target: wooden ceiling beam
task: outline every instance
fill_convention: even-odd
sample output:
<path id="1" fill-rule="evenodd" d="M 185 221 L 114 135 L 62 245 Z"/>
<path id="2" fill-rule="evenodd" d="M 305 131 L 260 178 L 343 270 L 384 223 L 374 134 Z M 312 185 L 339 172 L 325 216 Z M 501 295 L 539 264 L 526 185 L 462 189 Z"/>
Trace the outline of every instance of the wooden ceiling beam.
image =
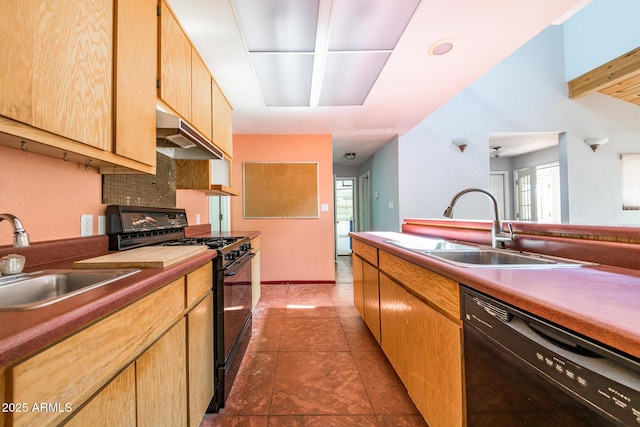
<path id="1" fill-rule="evenodd" d="M 640 47 L 618 57 L 568 82 L 568 86 L 569 98 L 575 99 L 594 92 L 601 92 L 616 96 L 616 93 L 622 93 L 629 92 L 628 87 L 633 86 L 637 83 L 637 79 L 640 75 Z M 606 90 L 613 86 L 617 87 L 613 90 Z"/>

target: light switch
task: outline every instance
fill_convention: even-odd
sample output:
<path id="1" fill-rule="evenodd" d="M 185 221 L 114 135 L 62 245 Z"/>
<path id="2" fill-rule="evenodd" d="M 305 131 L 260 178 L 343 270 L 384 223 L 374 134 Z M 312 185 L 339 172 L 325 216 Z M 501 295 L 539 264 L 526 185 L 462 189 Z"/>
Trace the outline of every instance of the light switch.
<path id="1" fill-rule="evenodd" d="M 329 211 L 329 207 L 328 204 L 321 204 L 321 211 L 323 212 L 327 212 Z"/>
<path id="2" fill-rule="evenodd" d="M 388 203 L 388 209 L 393 209 L 394 207 L 394 203 L 395 202 L 391 201 L 389 202 Z"/>

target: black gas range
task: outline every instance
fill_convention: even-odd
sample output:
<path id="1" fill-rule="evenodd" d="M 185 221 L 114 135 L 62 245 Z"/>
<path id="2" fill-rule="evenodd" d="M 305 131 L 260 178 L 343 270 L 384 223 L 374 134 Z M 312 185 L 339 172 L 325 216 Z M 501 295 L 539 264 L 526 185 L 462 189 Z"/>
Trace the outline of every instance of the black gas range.
<path id="1" fill-rule="evenodd" d="M 205 245 L 218 251 L 223 257 L 223 261 L 228 262 L 236 260 L 250 251 L 250 239 L 246 237 L 210 236 L 200 237 L 186 237 L 184 232 L 188 224 L 185 210 L 178 208 L 165 208 L 118 205 L 108 205 L 106 213 L 106 231 L 109 238 L 109 249 L 119 251 L 145 246 L 178 246 Z"/>
<path id="2" fill-rule="evenodd" d="M 109 237 L 109 249 L 120 251 L 146 246 L 182 246 L 205 245 L 219 254 L 212 260 L 213 268 L 212 288 L 214 307 L 214 340 L 214 376 L 215 390 L 207 412 L 216 412 L 224 406 L 251 337 L 252 321 L 252 294 L 251 245 L 249 237 L 206 236 L 200 237 L 185 237 L 185 229 L 188 225 L 185 209 L 129 206 L 121 205 L 109 205 L 106 212 L 107 220 L 107 233 Z"/>

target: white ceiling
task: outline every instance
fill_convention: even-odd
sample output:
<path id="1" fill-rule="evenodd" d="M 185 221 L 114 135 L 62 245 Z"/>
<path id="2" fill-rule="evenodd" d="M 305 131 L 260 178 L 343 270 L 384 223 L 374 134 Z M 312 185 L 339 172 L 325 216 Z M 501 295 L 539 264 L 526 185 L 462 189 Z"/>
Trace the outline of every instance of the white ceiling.
<path id="1" fill-rule="evenodd" d="M 491 133 L 489 137 L 490 155 L 494 157 L 497 153 L 499 157 L 513 157 L 532 152 L 541 150 L 552 147 L 557 146 L 559 142 L 559 133 L 551 132 L 522 132 L 520 133 Z"/>
<path id="2" fill-rule="evenodd" d="M 168 0 L 171 6 L 233 107 L 233 132 L 239 134 L 332 134 L 334 163 L 346 163 L 342 156 L 348 152 L 355 152 L 358 158 L 350 164 L 359 164 L 396 135 L 405 133 L 436 109 L 552 23 L 561 23 L 591 0 L 422 0 L 391 53 L 362 105 L 317 106 L 312 99 L 318 99 L 325 67 L 332 30 L 343 37 L 349 35 L 340 11 L 346 2 L 358 3 L 363 0 L 244 0 L 237 7 L 233 0 Z M 267 105 L 253 64 L 248 41 L 252 44 L 252 51 L 265 49 L 254 45 L 253 36 L 242 34 L 240 16 L 247 22 L 245 10 L 251 10 L 251 2 L 262 10 L 266 1 L 292 13 L 301 6 L 305 2 L 318 9 L 316 22 L 314 55 L 311 106 L 277 107 Z M 364 28 L 363 38 L 372 38 L 378 32 L 370 30 L 373 25 L 383 34 L 386 27 L 379 12 L 371 25 L 362 25 L 363 14 L 351 14 L 354 41 L 359 37 L 358 28 Z M 429 48 L 442 39 L 450 39 L 455 46 L 447 55 L 436 56 L 429 54 Z M 390 20 L 407 19 L 400 13 L 387 13 Z M 345 72 L 346 90 L 358 81 L 348 79 Z M 278 85 L 265 84 L 265 92 L 272 91 Z M 286 30 L 277 36 L 287 38 Z M 388 5 L 390 0 L 376 0 Z M 381 39 L 394 39 L 392 34 Z M 288 9 L 287 4 L 299 6 Z"/>

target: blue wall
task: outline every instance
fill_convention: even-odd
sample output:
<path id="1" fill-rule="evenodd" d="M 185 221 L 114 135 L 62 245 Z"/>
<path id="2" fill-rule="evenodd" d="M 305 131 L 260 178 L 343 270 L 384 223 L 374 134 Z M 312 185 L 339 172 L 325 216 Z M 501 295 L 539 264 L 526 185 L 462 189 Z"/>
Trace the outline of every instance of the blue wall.
<path id="1" fill-rule="evenodd" d="M 399 164 L 398 159 L 398 138 L 396 137 L 387 143 L 372 156 L 360 165 L 359 176 L 370 171 L 371 205 L 371 231 L 399 231 L 401 222 L 399 215 L 399 199 L 398 168 Z"/>

